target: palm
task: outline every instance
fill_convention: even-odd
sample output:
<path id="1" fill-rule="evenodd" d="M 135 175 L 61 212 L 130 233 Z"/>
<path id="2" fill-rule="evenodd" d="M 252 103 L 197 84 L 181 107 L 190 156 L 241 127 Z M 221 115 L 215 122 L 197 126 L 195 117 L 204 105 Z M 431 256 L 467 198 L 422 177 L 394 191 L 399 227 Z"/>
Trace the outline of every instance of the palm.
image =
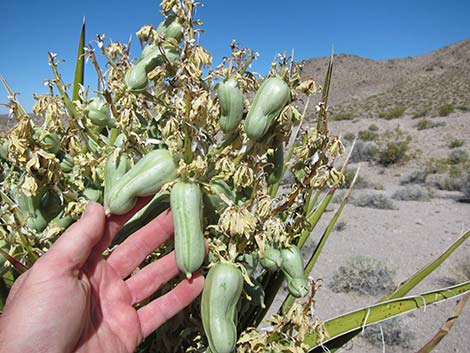
<path id="1" fill-rule="evenodd" d="M 63 234 L 45 255 L 40 258 L 34 266 L 17 280 L 9 295 L 0 323 L 0 347 L 6 351 L 17 352 L 44 351 L 53 352 L 133 352 L 139 343 L 162 324 L 190 303 L 202 290 L 203 278 L 196 274 L 191 281 L 183 280 L 169 292 L 136 310 L 135 305 L 149 298 L 153 293 L 179 273 L 173 252 L 142 268 L 135 275 L 130 275 L 153 250 L 170 239 L 174 230 L 170 213 L 164 213 L 129 237 L 105 259 L 101 255 L 109 245 L 116 232 L 132 214 L 105 219 L 102 206 L 93 205 L 84 217 Z M 22 332 L 31 339 L 16 342 L 4 338 L 17 336 L 18 332 Z M 30 327 L 29 332 L 25 332 L 24 327 Z M 12 347 L 7 346 L 4 342 L 10 342 Z"/>
<path id="2" fill-rule="evenodd" d="M 132 305 L 132 296 L 126 284 L 108 263 L 100 257 L 96 262 L 92 261 L 86 264 L 84 270 L 87 275 L 87 279 L 90 284 L 90 290 L 83 295 L 88 295 L 90 306 L 83 333 L 76 348 L 76 352 L 133 352 L 136 346 L 143 338 L 140 321 L 136 310 Z"/>

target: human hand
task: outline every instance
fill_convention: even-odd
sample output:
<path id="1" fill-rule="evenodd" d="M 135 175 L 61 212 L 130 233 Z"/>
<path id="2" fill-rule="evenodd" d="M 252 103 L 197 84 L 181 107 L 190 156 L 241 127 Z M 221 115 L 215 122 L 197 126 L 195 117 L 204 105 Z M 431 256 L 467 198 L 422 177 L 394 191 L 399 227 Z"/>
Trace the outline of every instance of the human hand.
<path id="1" fill-rule="evenodd" d="M 184 280 L 169 292 L 136 310 L 134 305 L 148 298 L 160 287 L 178 274 L 174 252 L 143 268 L 133 276 L 127 278 L 153 250 L 171 238 L 173 231 L 173 224 L 170 212 L 165 212 L 150 223 L 136 232 L 114 250 L 108 258 L 104 259 L 102 254 L 118 230 L 133 214 L 106 218 L 102 205 L 90 203 L 81 219 L 71 226 L 29 270 L 20 276 L 11 289 L 0 322 L 0 352 L 16 353 L 45 352 L 133 352 L 141 341 L 170 318 L 192 302 L 202 291 L 204 278 L 196 273 L 191 280 Z"/>

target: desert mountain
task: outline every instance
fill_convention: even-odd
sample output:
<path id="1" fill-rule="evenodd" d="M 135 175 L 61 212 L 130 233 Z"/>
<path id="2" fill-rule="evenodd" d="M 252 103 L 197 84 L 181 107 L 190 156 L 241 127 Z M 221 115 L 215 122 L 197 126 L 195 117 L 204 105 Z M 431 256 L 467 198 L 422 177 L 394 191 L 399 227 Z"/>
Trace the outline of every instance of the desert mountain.
<path id="1" fill-rule="evenodd" d="M 351 114 L 355 116 L 382 116 L 393 110 L 402 110 L 404 114 L 417 115 L 437 114 L 441 106 L 452 105 L 456 109 L 468 110 L 470 106 L 470 40 L 465 40 L 457 43 L 420 56 L 400 59 L 380 60 L 373 60 L 351 55 L 340 54 L 335 56 L 329 103 L 332 114 Z M 312 78 L 322 84 L 329 60 L 328 56 L 304 60 L 302 74 L 303 78 Z"/>

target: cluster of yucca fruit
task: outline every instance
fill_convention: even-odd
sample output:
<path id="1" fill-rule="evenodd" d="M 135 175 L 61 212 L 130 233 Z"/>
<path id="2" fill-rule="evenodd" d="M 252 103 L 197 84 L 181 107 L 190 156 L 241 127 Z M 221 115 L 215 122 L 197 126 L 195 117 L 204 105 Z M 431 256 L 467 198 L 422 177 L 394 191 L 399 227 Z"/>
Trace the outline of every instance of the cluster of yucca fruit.
<path id="1" fill-rule="evenodd" d="M 182 276 L 189 277 L 199 269 L 207 276 L 203 296 L 143 343 L 140 349 L 145 352 L 155 345 L 169 352 L 308 352 L 328 347 L 333 351 L 353 337 L 361 327 L 430 303 L 464 293 L 470 289 L 469 283 L 422 295 L 423 301 L 403 297 L 470 235 L 465 234 L 443 255 L 400 286 L 379 304 L 324 322 L 313 316 L 311 308 L 316 288 L 314 281 L 308 277 L 349 196 L 347 193 L 306 264 L 300 251 L 328 205 L 336 189 L 342 182 L 347 160 L 338 171 L 333 164 L 344 150 L 340 140 L 329 132 L 327 102 L 332 66 L 330 62 L 317 107 L 318 115 L 305 122 L 305 112 L 311 95 L 317 93 L 317 84 L 312 80 L 301 80 L 301 67 L 288 57 L 280 55 L 266 78 L 247 70 L 257 54 L 232 42 L 230 56 L 213 69 L 211 56 L 196 40 L 201 22 L 193 17 L 196 4 L 191 0 L 164 0 L 161 4 L 164 20 L 157 28 L 147 24 L 137 34 L 143 49 L 138 60 L 131 60 L 128 46 L 117 42 L 106 44 L 103 36 L 98 37 L 97 48 L 84 44 L 84 25 L 82 29 L 74 84 L 70 93 L 59 75 L 57 55 L 48 54 L 53 77 L 49 82 L 50 93 L 36 98 L 34 113 L 44 119 L 40 127 L 26 114 L 6 81 L 2 80 L 10 95 L 9 108 L 17 123 L 1 141 L 1 248 L 2 260 L 0 288 L 3 302 L 17 275 L 27 269 L 81 213 L 89 200 L 103 202 L 107 214 L 124 214 L 131 210 L 140 196 L 153 196 L 152 200 L 123 227 L 113 241 L 113 247 L 165 210 L 171 208 L 175 229 L 175 242 L 155 250 L 147 263 L 174 250 Z M 260 332 L 255 328 L 262 322 L 285 278 L 289 293 L 278 312 L 269 319 L 274 330 Z M 84 59 L 89 59 L 97 73 L 98 85 L 92 93 L 84 85 Z M 102 72 L 95 54 L 97 49 L 106 57 L 106 71 Z M 172 288 L 176 280 L 154 295 L 159 295 Z M 290 182 L 282 183 L 287 173 L 291 174 Z M 206 257 L 205 240 L 211 249 Z M 298 111 L 298 105 L 304 105 L 303 114 Z"/>

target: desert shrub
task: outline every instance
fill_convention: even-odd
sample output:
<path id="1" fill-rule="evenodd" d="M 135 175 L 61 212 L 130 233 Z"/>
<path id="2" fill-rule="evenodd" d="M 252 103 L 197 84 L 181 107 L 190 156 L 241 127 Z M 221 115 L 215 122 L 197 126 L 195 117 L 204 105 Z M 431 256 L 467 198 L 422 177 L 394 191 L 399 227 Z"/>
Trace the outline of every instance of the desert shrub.
<path id="1" fill-rule="evenodd" d="M 346 190 L 337 190 L 333 196 L 331 200 L 332 205 L 333 204 L 337 204 L 341 202 L 342 202 L 343 199 L 346 193 Z"/>
<path id="2" fill-rule="evenodd" d="M 344 221 L 341 221 L 337 222 L 334 228 L 335 230 L 340 232 L 344 230 L 345 230 L 346 226 L 346 222 Z"/>
<path id="3" fill-rule="evenodd" d="M 448 275 L 446 275 L 438 280 L 442 285 L 447 286 L 452 286 L 462 282 L 470 280 L 470 257 L 466 256 L 468 257 L 462 259 L 453 266 L 452 267 Z"/>
<path id="4" fill-rule="evenodd" d="M 359 139 L 363 141 L 374 141 L 378 139 L 379 138 L 379 134 L 377 132 L 368 130 L 360 130 L 358 134 Z"/>
<path id="5" fill-rule="evenodd" d="M 468 152 L 462 149 L 455 149 L 451 151 L 449 155 L 449 162 L 453 164 L 458 164 L 467 161 L 469 158 Z"/>
<path id="6" fill-rule="evenodd" d="M 410 185 L 396 191 L 391 197 L 396 200 L 407 201 L 428 201 L 432 198 L 432 194 L 427 188 L 417 185 Z"/>
<path id="7" fill-rule="evenodd" d="M 346 133 L 343 137 L 344 140 L 349 141 L 353 141 L 355 139 L 356 135 L 354 133 L 350 132 L 348 133 Z"/>
<path id="8" fill-rule="evenodd" d="M 353 205 L 360 207 L 365 207 L 378 209 L 391 210 L 395 210 L 399 208 L 387 197 L 383 193 L 366 193 L 361 195 L 353 200 Z"/>
<path id="9" fill-rule="evenodd" d="M 424 184 L 428 175 L 429 172 L 426 170 L 414 170 L 400 179 L 400 183 L 401 185 L 410 184 Z"/>
<path id="10" fill-rule="evenodd" d="M 378 155 L 378 162 L 384 166 L 388 166 L 394 164 L 407 158 L 408 157 L 409 141 L 399 141 L 397 142 L 387 142 L 383 148 L 379 150 Z"/>
<path id="11" fill-rule="evenodd" d="M 463 105 L 458 105 L 454 108 L 457 110 L 459 110 L 465 112 L 470 111 L 470 107 L 469 105 L 465 105 L 461 104 Z"/>
<path id="12" fill-rule="evenodd" d="M 415 339 L 415 335 L 403 324 L 401 319 L 397 317 L 366 328 L 364 332 L 364 338 L 371 344 L 377 347 L 382 347 L 382 345 L 405 348 L 411 348 L 411 342 Z"/>
<path id="13" fill-rule="evenodd" d="M 455 108 L 453 104 L 443 104 L 445 105 L 441 105 L 438 109 L 438 115 L 443 117 L 447 116 L 455 110 Z"/>
<path id="14" fill-rule="evenodd" d="M 355 116 L 353 113 L 336 113 L 338 114 L 333 114 L 330 119 L 333 120 L 337 121 L 352 120 L 356 117 Z"/>
<path id="15" fill-rule="evenodd" d="M 430 183 L 438 189 L 440 190 L 453 191 L 459 191 L 462 189 L 463 185 L 463 178 L 460 177 L 450 176 L 447 174 L 440 174 L 431 178 Z"/>
<path id="16" fill-rule="evenodd" d="M 422 130 L 444 126 L 447 124 L 444 122 L 439 122 L 430 120 L 425 118 L 426 119 L 422 119 L 416 126 L 418 130 Z"/>
<path id="17" fill-rule="evenodd" d="M 452 148 L 457 148 L 463 146 L 464 142 L 464 140 L 462 139 L 453 138 L 449 141 L 448 146 L 449 148 L 454 149 Z"/>
<path id="18" fill-rule="evenodd" d="M 371 124 L 370 126 L 369 124 L 368 130 L 370 131 L 374 131 L 374 132 L 379 130 L 379 127 L 375 124 Z"/>
<path id="19" fill-rule="evenodd" d="M 402 117 L 405 112 L 407 108 L 403 106 L 398 106 L 387 111 L 379 113 L 379 118 L 382 118 L 388 120 L 396 119 Z"/>
<path id="20" fill-rule="evenodd" d="M 333 276 L 328 285 L 335 292 L 355 292 L 359 294 L 378 295 L 394 288 L 394 280 L 393 282 L 394 271 L 388 268 L 382 261 L 366 256 L 357 256 L 350 259 L 345 266 L 340 266 Z"/>
<path id="21" fill-rule="evenodd" d="M 462 191 L 465 200 L 470 200 L 470 173 L 469 171 L 463 179 L 462 182 L 460 189 L 460 191 Z"/>
<path id="22" fill-rule="evenodd" d="M 429 108 L 424 108 L 417 111 L 412 115 L 412 119 L 417 119 L 425 116 L 429 114 L 430 110 Z"/>
<path id="23" fill-rule="evenodd" d="M 388 166 L 399 162 L 409 158 L 408 150 L 409 152 L 409 145 L 412 139 L 410 135 L 405 134 L 400 128 L 393 129 L 395 130 L 388 131 L 381 135 L 379 143 L 378 142 L 379 148 L 377 154 L 377 162 L 384 166 Z"/>
<path id="24" fill-rule="evenodd" d="M 342 185 L 340 186 L 343 188 L 349 188 L 354 178 L 355 172 L 356 174 L 356 169 L 352 168 L 347 168 L 344 172 L 344 181 Z M 355 190 L 356 189 L 361 189 L 370 187 L 370 183 L 363 177 L 359 174 L 354 185 Z"/>
<path id="25" fill-rule="evenodd" d="M 427 161 L 425 166 L 426 170 L 429 174 L 446 173 L 447 173 L 448 169 L 449 169 L 448 160 L 446 159 L 431 159 Z"/>
<path id="26" fill-rule="evenodd" d="M 358 140 L 360 141 L 357 141 L 354 149 L 351 155 L 351 161 L 354 163 L 364 161 L 371 161 L 375 159 L 377 155 L 378 151 L 378 147 L 376 143 L 372 142 L 368 142 L 366 143 L 362 141 Z"/>

